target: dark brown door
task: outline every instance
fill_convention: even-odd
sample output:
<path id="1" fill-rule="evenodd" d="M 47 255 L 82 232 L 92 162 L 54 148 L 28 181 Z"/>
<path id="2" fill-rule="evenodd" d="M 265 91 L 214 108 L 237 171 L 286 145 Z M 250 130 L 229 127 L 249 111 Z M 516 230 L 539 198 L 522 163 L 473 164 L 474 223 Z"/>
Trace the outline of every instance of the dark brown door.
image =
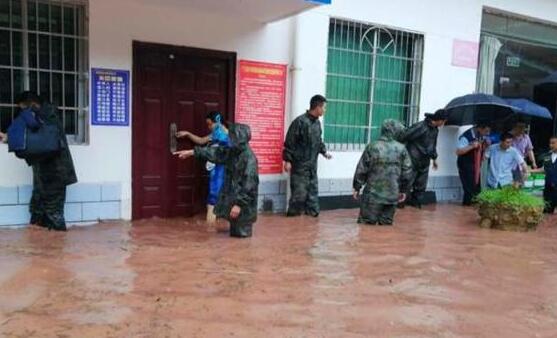
<path id="1" fill-rule="evenodd" d="M 133 218 L 170 217 L 191 216 L 204 210 L 207 191 L 207 174 L 204 164 L 194 160 L 179 160 L 171 154 L 173 130 L 187 130 L 199 135 L 208 135 L 205 119 L 206 113 L 212 110 L 218 110 L 224 113 L 226 119 L 233 120 L 234 102 L 234 79 L 236 58 L 234 53 L 220 52 L 135 42 L 134 47 L 134 64 L 133 151 L 132 169 L 133 181 Z M 178 150 L 194 147 L 190 141 L 182 140 L 177 143 Z"/>

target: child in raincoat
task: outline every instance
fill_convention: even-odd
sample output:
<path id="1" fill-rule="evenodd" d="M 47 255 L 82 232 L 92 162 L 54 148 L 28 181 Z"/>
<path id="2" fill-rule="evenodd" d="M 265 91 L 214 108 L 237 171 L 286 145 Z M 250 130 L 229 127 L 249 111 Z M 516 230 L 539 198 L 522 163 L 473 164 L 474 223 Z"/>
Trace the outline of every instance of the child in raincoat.
<path id="1" fill-rule="evenodd" d="M 198 145 L 205 145 L 211 147 L 228 146 L 229 144 L 228 132 L 222 123 L 222 116 L 220 112 L 212 111 L 206 117 L 207 128 L 212 132 L 203 138 L 186 131 L 179 131 L 176 136 L 180 138 L 186 137 Z M 213 224 L 216 220 L 216 216 L 214 212 L 214 206 L 216 205 L 221 188 L 224 181 L 225 170 L 223 164 L 215 164 L 208 161 L 206 164 L 206 168 L 209 173 L 209 188 L 207 202 L 207 222 Z"/>

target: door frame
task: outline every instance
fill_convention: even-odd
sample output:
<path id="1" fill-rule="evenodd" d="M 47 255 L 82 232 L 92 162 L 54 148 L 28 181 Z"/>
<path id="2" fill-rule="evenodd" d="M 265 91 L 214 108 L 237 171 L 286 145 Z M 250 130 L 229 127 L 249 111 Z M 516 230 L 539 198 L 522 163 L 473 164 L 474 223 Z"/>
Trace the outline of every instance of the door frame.
<path id="1" fill-rule="evenodd" d="M 139 188 L 138 184 L 139 180 L 136 176 L 137 174 L 133 167 L 137 155 L 134 148 L 136 138 L 140 137 L 134 127 L 136 121 L 139 117 L 134 113 L 139 107 L 141 103 L 140 94 L 140 89 L 134 75 L 139 73 L 140 69 L 137 60 L 142 53 L 153 51 L 171 53 L 178 53 L 182 55 L 204 58 L 211 58 L 226 61 L 228 65 L 228 89 L 226 106 L 228 121 L 233 122 L 235 118 L 236 90 L 236 81 L 237 53 L 224 51 L 172 45 L 138 41 L 133 40 L 132 45 L 132 91 L 133 95 L 132 102 L 131 132 L 132 138 L 131 146 L 132 146 L 131 170 L 132 184 L 131 183 L 132 194 L 131 198 L 132 204 L 132 220 L 140 219 L 140 205 L 136 192 Z"/>

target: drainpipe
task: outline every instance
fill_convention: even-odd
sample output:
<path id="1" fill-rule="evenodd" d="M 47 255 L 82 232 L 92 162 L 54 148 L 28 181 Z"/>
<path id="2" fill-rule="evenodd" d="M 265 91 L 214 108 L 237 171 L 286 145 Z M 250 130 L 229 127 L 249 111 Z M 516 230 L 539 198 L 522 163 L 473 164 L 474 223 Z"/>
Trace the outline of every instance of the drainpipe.
<path id="1" fill-rule="evenodd" d="M 300 28 L 300 21 L 299 14 L 292 19 L 291 28 L 292 43 L 291 44 L 291 60 L 289 68 L 290 78 L 290 97 L 289 112 L 285 118 L 286 128 L 287 131 L 291 123 L 298 115 L 297 113 L 300 108 L 297 104 L 297 98 L 296 92 L 299 87 L 299 74 L 302 70 L 299 59 L 300 37 L 298 33 Z M 290 176 L 287 174 L 287 187 L 286 192 L 287 206 L 291 196 L 290 185 Z"/>

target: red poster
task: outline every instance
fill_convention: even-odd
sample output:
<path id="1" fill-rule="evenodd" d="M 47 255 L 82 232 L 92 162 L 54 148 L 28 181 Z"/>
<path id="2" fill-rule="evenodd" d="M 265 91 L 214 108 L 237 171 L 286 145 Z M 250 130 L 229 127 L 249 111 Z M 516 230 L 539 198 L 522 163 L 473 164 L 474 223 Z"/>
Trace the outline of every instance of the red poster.
<path id="1" fill-rule="evenodd" d="M 248 124 L 251 128 L 252 138 L 250 145 L 259 159 L 259 174 L 282 174 L 282 153 L 284 134 L 284 125 L 287 65 L 274 64 L 242 60 L 239 63 L 239 72 L 236 109 L 236 122 Z"/>

